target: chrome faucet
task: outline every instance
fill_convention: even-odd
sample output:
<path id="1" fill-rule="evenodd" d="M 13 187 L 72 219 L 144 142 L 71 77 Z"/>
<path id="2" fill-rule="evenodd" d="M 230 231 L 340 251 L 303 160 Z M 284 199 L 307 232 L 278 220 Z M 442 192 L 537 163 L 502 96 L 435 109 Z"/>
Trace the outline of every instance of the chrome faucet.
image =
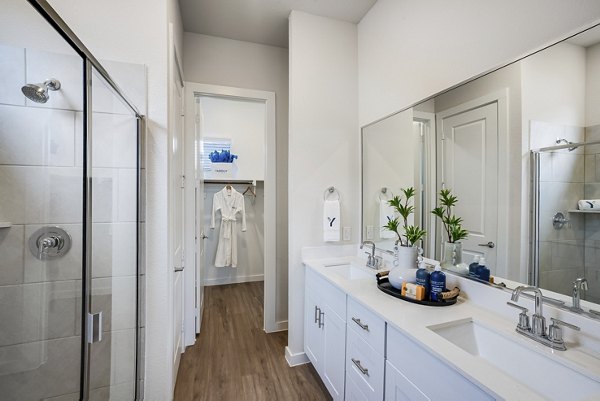
<path id="1" fill-rule="evenodd" d="M 542 344 L 557 350 L 567 350 L 562 335 L 562 326 L 570 328 L 579 332 L 580 328 L 555 318 L 551 318 L 552 323 L 549 327 L 549 331 L 546 335 L 546 322 L 542 312 L 543 296 L 539 288 L 531 286 L 519 286 L 513 292 L 511 298 L 512 302 L 517 302 L 521 293 L 526 292 L 532 292 L 535 296 L 535 313 L 532 317 L 532 322 L 531 327 L 529 324 L 528 309 L 511 302 L 506 302 L 509 306 L 514 307 L 522 311 L 519 316 L 519 322 L 516 328 L 517 332 Z"/>
<path id="2" fill-rule="evenodd" d="M 512 302 L 518 302 L 519 296 L 523 292 L 533 292 L 535 295 L 535 313 L 532 317 L 532 325 L 530 329 L 531 333 L 535 335 L 544 336 L 546 333 L 546 324 L 545 319 L 542 312 L 542 293 L 540 289 L 536 287 L 528 286 L 518 286 L 513 292 L 511 298 Z"/>
<path id="3" fill-rule="evenodd" d="M 364 245 L 371 245 L 371 252 L 365 252 L 368 256 L 367 262 L 366 265 L 367 267 L 376 269 L 380 267 L 381 263 L 381 258 L 376 256 L 375 255 L 375 244 L 373 241 L 367 240 L 360 245 L 360 249 L 363 249 Z"/>
<path id="4" fill-rule="evenodd" d="M 582 310 L 580 305 L 581 293 L 582 290 L 588 290 L 588 284 L 587 279 L 583 278 L 578 278 L 573 282 L 572 299 L 572 304 L 573 302 L 572 309 L 575 310 L 580 311 Z"/>

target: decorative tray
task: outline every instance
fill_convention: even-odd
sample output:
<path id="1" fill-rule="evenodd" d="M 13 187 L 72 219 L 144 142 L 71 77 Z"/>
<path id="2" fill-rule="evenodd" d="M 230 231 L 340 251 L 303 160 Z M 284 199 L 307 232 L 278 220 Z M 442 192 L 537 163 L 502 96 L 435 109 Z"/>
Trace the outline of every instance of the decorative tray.
<path id="1" fill-rule="evenodd" d="M 457 301 L 458 295 L 452 298 L 446 299 L 439 301 L 417 300 L 403 296 L 401 295 L 401 291 L 397 289 L 390 284 L 387 276 L 385 276 L 377 279 L 377 285 L 380 290 L 387 294 L 392 296 L 403 300 L 409 302 L 422 305 L 440 307 L 454 305 Z M 450 290 L 446 289 L 443 291 L 446 292 Z"/>

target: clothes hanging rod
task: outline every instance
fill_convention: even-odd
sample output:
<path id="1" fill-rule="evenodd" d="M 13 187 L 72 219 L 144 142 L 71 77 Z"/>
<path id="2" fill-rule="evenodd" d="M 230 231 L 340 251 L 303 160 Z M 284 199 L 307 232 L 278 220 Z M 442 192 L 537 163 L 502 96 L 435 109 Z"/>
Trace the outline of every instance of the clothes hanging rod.
<path id="1" fill-rule="evenodd" d="M 218 180 L 208 179 L 203 181 L 206 183 L 217 184 L 243 184 L 254 185 L 256 184 L 256 180 Z"/>

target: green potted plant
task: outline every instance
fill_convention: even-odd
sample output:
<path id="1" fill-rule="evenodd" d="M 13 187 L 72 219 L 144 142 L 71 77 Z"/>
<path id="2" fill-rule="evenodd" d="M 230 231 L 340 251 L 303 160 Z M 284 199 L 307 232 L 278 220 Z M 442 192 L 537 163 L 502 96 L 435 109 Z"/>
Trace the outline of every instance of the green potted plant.
<path id="1" fill-rule="evenodd" d="M 414 213 L 414 206 L 412 200 L 415 195 L 415 189 L 411 187 L 404 189 L 400 189 L 403 195 L 395 196 L 387 202 L 393 207 L 397 214 L 403 219 L 401 223 L 398 216 L 393 219 L 389 219 L 388 223 L 382 227 L 395 233 L 397 237 L 395 250 L 397 254 L 398 266 L 403 267 L 416 267 L 417 261 L 417 248 L 419 243 L 426 235 L 426 231 L 415 225 L 408 225 L 409 216 Z"/>
<path id="2" fill-rule="evenodd" d="M 461 240 L 467 238 L 470 233 L 462 227 L 462 218 L 453 214 L 452 210 L 458 201 L 457 196 L 453 195 L 450 189 L 441 189 L 439 196 L 439 205 L 430 212 L 441 220 L 445 235 L 448 239 L 443 241 L 443 252 L 441 266 L 448 269 L 458 271 L 463 273 L 467 265 L 462 263 L 462 245 Z"/>

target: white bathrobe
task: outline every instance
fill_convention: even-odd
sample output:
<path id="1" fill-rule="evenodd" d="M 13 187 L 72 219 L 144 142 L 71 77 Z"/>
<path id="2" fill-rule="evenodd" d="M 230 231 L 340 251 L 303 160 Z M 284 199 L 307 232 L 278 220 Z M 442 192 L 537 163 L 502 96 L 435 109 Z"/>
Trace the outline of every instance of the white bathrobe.
<path id="1" fill-rule="evenodd" d="M 226 266 L 237 267 L 237 222 L 236 217 L 237 213 L 241 213 L 242 219 L 242 225 L 241 230 L 246 232 L 246 221 L 244 199 L 243 195 L 237 191 L 232 187 L 229 189 L 226 187 L 214 194 L 211 223 L 211 228 L 215 229 L 215 215 L 219 209 L 221 212 L 221 224 L 215 262 L 215 267 L 224 267 Z"/>

